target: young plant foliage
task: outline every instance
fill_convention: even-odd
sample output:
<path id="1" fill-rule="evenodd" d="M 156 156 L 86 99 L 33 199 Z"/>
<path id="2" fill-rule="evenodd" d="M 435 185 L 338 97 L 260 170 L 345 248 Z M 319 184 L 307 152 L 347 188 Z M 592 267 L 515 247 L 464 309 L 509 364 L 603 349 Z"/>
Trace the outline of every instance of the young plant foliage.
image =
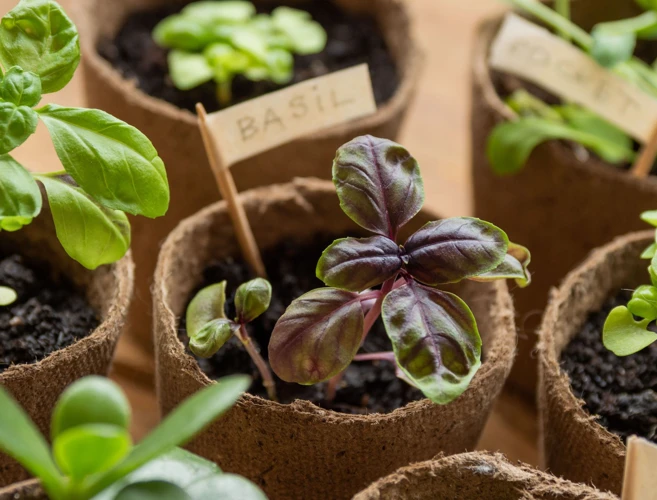
<path id="1" fill-rule="evenodd" d="M 280 85 L 288 83 L 293 79 L 294 54 L 306 55 L 321 52 L 326 44 L 327 36 L 324 30 L 307 12 L 283 6 L 274 9 L 271 15 L 257 14 L 253 4 L 247 1 L 233 0 L 219 2 L 205 0 L 192 3 L 183 8 L 181 12 L 168 17 L 159 23 L 153 31 L 153 38 L 160 46 L 171 49 L 168 56 L 169 73 L 174 85 L 181 90 L 189 90 L 212 80 L 217 84 L 217 98 L 222 107 L 232 103 L 232 81 L 239 74 L 252 81 L 268 80 Z"/>
<path id="2" fill-rule="evenodd" d="M 603 329 L 603 342 L 606 348 L 618 356 L 626 356 L 634 354 L 657 341 L 657 334 L 650 330 L 649 326 L 657 319 L 657 244 L 653 243 L 641 255 L 642 259 L 650 260 L 648 271 L 652 284 L 639 286 L 634 292 L 631 299 L 626 306 L 618 306 L 611 311 L 605 322 Z M 657 228 L 657 211 L 643 212 L 641 218 Z"/>
<path id="3" fill-rule="evenodd" d="M 40 481 L 49 498 L 56 500 L 123 500 L 141 498 L 179 498 L 187 500 L 206 500 L 209 488 L 213 488 L 213 497 L 265 500 L 265 496 L 256 486 L 244 479 L 233 475 L 224 476 L 216 465 L 179 448 L 232 406 L 251 383 L 247 376 L 227 377 L 193 395 L 172 412 L 155 430 L 138 445 L 133 446 L 129 432 L 130 410 L 126 397 L 117 385 L 105 378 L 90 376 L 73 383 L 60 397 L 53 413 L 51 431 L 53 453 L 33 422 L 4 389 L 0 388 L 0 449 L 18 461 Z"/>
<path id="4" fill-rule="evenodd" d="M 49 202 L 59 240 L 68 254 L 84 266 L 90 269 L 119 260 L 128 250 L 130 243 L 130 226 L 124 212 L 154 218 L 166 214 L 169 202 L 169 188 L 164 165 L 150 141 L 135 128 L 99 110 L 65 107 L 52 104 L 37 108 L 43 94 L 54 92 L 64 87 L 72 78 L 79 62 L 80 53 L 77 29 L 54 0 L 22 0 L 0 22 L 0 94 L 0 230 L 15 231 L 30 223 L 41 212 L 42 202 L 38 183 L 43 185 Z M 31 174 L 10 156 L 10 152 L 28 140 L 35 131 L 39 120 L 46 125 L 64 170 L 53 174 Z"/>
<path id="5" fill-rule="evenodd" d="M 402 244 L 397 241 L 398 231 L 421 210 L 424 200 L 424 190 L 418 164 L 405 148 L 388 140 L 366 136 L 357 138 L 339 149 L 333 167 L 333 178 L 342 209 L 354 222 L 375 235 L 367 238 L 344 238 L 336 241 L 324 251 L 317 265 L 317 277 L 328 286 L 311 291 L 292 302 L 275 326 L 269 346 L 269 359 L 273 370 L 282 380 L 307 385 L 337 378 L 352 362 L 374 322 L 381 315 L 392 346 L 392 353 L 366 354 L 368 360 L 395 361 L 404 379 L 417 386 L 432 401 L 441 404 L 450 402 L 465 390 L 481 363 L 481 341 L 475 320 L 468 306 L 455 295 L 439 290 L 438 286 L 468 279 L 487 281 L 498 279 L 516 279 L 521 287 L 529 284 L 529 252 L 523 247 L 510 243 L 505 233 L 494 225 L 474 218 L 460 217 L 427 223 Z"/>

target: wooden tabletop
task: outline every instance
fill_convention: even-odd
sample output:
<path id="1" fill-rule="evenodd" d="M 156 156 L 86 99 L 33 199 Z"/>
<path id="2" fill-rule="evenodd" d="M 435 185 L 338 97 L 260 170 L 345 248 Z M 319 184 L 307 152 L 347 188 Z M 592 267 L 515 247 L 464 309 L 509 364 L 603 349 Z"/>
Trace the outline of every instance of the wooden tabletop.
<path id="1" fill-rule="evenodd" d="M 400 140 L 418 160 L 421 165 L 427 192 L 427 206 L 445 216 L 468 215 L 471 209 L 469 171 L 470 111 L 470 57 L 475 26 L 480 20 L 501 10 L 501 2 L 494 0 L 407 0 L 414 12 L 420 39 L 427 57 L 427 63 L 416 101 L 408 117 Z M 480 449 L 505 452 L 511 460 L 521 460 L 537 465 L 536 434 L 536 419 L 532 409 L 524 402 L 510 394 L 504 394 L 498 402 L 480 443 Z M 119 362 L 112 375 L 128 393 L 134 412 L 133 432 L 138 440 L 158 422 L 158 416 L 152 381 L 138 378 L 120 367 L 146 363 L 152 365 L 152 361 L 132 345 L 123 340 L 117 355 Z M 45 171 L 59 169 L 57 158 L 44 126 L 40 123 L 36 136 L 15 151 L 15 157 L 28 168 L 35 171 Z M 64 91 L 45 97 L 44 102 L 55 102 L 61 105 L 84 105 L 84 95 L 79 70 L 74 80 Z M 16 5 L 18 0 L 0 0 L 0 15 Z M 86 0 L 59 0 L 66 10 L 72 3 Z"/>

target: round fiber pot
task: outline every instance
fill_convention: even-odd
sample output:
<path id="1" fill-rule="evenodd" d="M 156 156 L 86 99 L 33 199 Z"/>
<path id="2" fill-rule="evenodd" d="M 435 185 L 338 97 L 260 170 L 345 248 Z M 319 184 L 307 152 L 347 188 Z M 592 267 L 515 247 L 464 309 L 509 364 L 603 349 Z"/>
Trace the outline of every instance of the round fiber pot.
<path id="1" fill-rule="evenodd" d="M 501 390 L 512 363 L 515 347 L 515 332 L 513 307 L 505 282 L 486 284 L 467 282 L 455 290 L 471 307 L 477 319 L 484 346 L 483 364 L 465 393 L 449 405 L 439 406 L 426 399 L 412 403 L 387 414 L 350 415 L 323 409 L 303 399 L 284 405 L 246 394 L 220 423 L 212 426 L 190 445 L 190 450 L 217 463 L 225 470 L 246 476 L 264 489 L 270 499 L 308 498 L 337 500 L 349 498 L 375 480 L 409 463 L 429 459 L 438 453 L 453 454 L 473 448 L 477 443 L 493 402 Z M 166 415 L 184 399 L 212 382 L 201 370 L 196 360 L 186 352 L 178 337 L 179 318 L 184 314 L 189 295 L 201 281 L 204 269 L 211 260 L 240 255 L 225 203 L 220 201 L 182 222 L 167 239 L 160 254 L 154 288 L 155 339 L 159 404 Z M 296 179 L 291 183 L 256 189 L 240 195 L 258 243 L 263 251 L 287 239 L 321 232 L 339 237 L 360 233 L 356 225 L 342 212 L 332 183 L 315 179 Z M 423 210 L 402 232 L 402 238 L 437 217 Z"/>
<path id="2" fill-rule="evenodd" d="M 594 251 L 583 263 L 567 276 L 558 290 L 553 291 L 540 329 L 539 358 L 539 401 L 544 465 L 555 474 L 577 482 L 591 483 L 600 488 L 621 494 L 625 454 L 625 446 L 621 440 L 597 422 L 583 407 L 584 403 L 575 396 L 571 388 L 569 376 L 560 368 L 560 358 L 565 348 L 580 331 L 590 313 L 599 311 L 606 301 L 623 289 L 633 289 L 649 280 L 647 270 L 647 261 L 640 259 L 641 252 L 654 240 L 654 231 L 645 231 L 620 237 L 608 245 Z"/>
<path id="3" fill-rule="evenodd" d="M 503 455 L 479 452 L 442 457 L 404 467 L 392 474 L 376 482 L 354 497 L 353 500 L 453 500 L 474 499 L 497 500 L 617 500 L 616 496 L 596 490 L 586 485 L 572 483 L 537 470 L 526 464 L 511 465 Z"/>
<path id="4" fill-rule="evenodd" d="M 504 103 L 494 83 L 508 80 L 508 76 L 492 71 L 488 64 L 489 51 L 503 19 L 499 17 L 483 23 L 478 31 L 473 65 L 472 150 L 472 174 L 474 190 L 474 208 L 476 216 L 503 227 L 511 239 L 532 249 L 533 284 L 518 294 L 515 303 L 519 316 L 519 354 L 509 382 L 531 396 L 536 390 L 536 357 L 530 354 L 536 343 L 535 332 L 546 304 L 550 288 L 561 279 L 594 248 L 604 244 L 614 237 L 646 226 L 639 219 L 639 213 L 654 208 L 657 197 L 657 178 L 638 179 L 618 167 L 607 164 L 592 156 L 586 161 L 579 161 L 569 143 L 554 141 L 543 144 L 534 151 L 522 171 L 517 174 L 501 177 L 493 173 L 486 155 L 487 141 L 496 124 L 514 119 L 514 114 Z M 638 13 L 634 0 L 577 0 L 572 3 L 573 19 L 587 30 L 597 22 L 627 17 Z"/>
<path id="5" fill-rule="evenodd" d="M 56 237 L 51 215 L 45 205 L 41 215 L 20 231 L 12 233 L 3 232 L 0 241 L 1 252 L 17 253 L 29 260 L 47 262 L 55 273 L 67 277 L 76 287 L 84 292 L 89 303 L 97 313 L 100 320 L 99 326 L 89 335 L 35 363 L 12 365 L 0 374 L 0 385 L 11 393 L 45 435 L 49 436 L 51 413 L 58 397 L 67 386 L 79 378 L 89 375 L 107 375 L 119 336 L 124 326 L 132 294 L 134 265 L 129 254 L 116 264 L 101 267 L 94 271 L 88 271 L 66 255 Z M 0 486 L 13 483 L 28 476 L 22 467 L 0 452 Z"/>
<path id="6" fill-rule="evenodd" d="M 0 500 L 47 500 L 48 498 L 42 488 L 38 480 L 29 480 L 11 485 L 0 489 Z"/>
<path id="7" fill-rule="evenodd" d="M 209 166 L 195 114 L 150 96 L 138 89 L 132 81 L 127 81 L 96 50 L 101 38 L 114 35 L 128 15 L 137 11 L 167 5 L 184 4 L 185 0 L 88 0 L 76 7 L 80 28 L 87 99 L 90 106 L 104 110 L 140 129 L 151 139 L 166 164 L 171 190 L 171 205 L 167 216 L 153 221 L 133 220 L 134 234 L 132 247 L 137 269 L 137 292 L 131 315 L 131 333 L 150 346 L 150 322 L 151 306 L 149 290 L 157 259 L 153 246 L 162 242 L 178 222 L 217 200 L 220 196 Z M 355 137 L 366 134 L 395 139 L 414 95 L 422 66 L 422 57 L 416 43 L 405 0 L 338 0 L 338 4 L 346 10 L 369 14 L 377 20 L 399 72 L 400 84 L 394 96 L 372 116 L 356 120 L 297 140 L 236 164 L 232 170 L 238 190 L 288 181 L 297 176 L 312 176 L 330 179 L 332 161 L 338 148 Z"/>

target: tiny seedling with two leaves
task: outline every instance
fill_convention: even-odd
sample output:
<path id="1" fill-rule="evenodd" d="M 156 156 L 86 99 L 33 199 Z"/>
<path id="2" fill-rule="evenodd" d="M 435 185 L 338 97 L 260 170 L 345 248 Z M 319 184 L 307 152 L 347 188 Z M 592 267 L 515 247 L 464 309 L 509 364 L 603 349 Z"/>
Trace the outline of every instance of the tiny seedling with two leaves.
<path id="1" fill-rule="evenodd" d="M 311 15 L 305 11 L 284 6 L 274 9 L 271 15 L 256 13 L 256 9 L 251 2 L 239 0 L 217 1 L 205 0 L 188 4 L 180 13 L 170 16 L 159 23 L 153 31 L 153 38 L 160 46 L 171 49 L 168 56 L 169 74 L 174 85 L 181 90 L 189 90 L 210 81 L 216 82 L 218 102 L 224 107 L 232 103 L 232 84 L 235 76 L 240 75 L 252 81 L 271 81 L 280 85 L 289 83 L 293 78 L 294 54 L 307 55 L 321 52 L 326 45 L 327 35 L 321 25 L 311 19 Z"/>
<path id="2" fill-rule="evenodd" d="M 254 485 L 242 477 L 223 473 L 215 464 L 177 447 L 185 444 L 233 405 L 250 384 L 249 376 L 229 376 L 193 395 L 172 412 L 156 429 L 139 444 L 133 446 L 129 432 L 130 410 L 126 397 L 117 385 L 107 379 L 96 376 L 85 377 L 69 386 L 60 397 L 53 412 L 51 427 L 52 450 L 28 416 L 4 389 L 0 388 L 0 449 L 15 459 L 39 480 L 51 500 L 134 500 L 148 498 L 164 498 L 172 500 L 203 500 L 220 497 L 229 500 L 266 500 L 265 495 Z"/>
<path id="3" fill-rule="evenodd" d="M 42 211 L 42 197 L 39 184 L 44 188 L 51 210 L 58 238 L 66 252 L 74 259 L 89 269 L 117 261 L 124 256 L 130 245 L 130 225 L 125 213 L 153 218 L 165 215 L 169 204 L 169 188 L 164 165 L 150 141 L 138 130 L 102 111 L 49 104 L 37 108 L 43 95 L 62 90 L 71 80 L 81 59 L 77 28 L 54 0 L 22 0 L 0 22 L 0 231 L 16 231 L 31 223 Z M 32 174 L 11 156 L 10 152 L 28 140 L 35 132 L 39 119 L 47 127 L 63 169 L 49 174 Z"/>
<path id="4" fill-rule="evenodd" d="M 333 168 L 333 178 L 342 210 L 355 222 L 373 235 L 366 238 L 346 238 L 337 240 L 324 251 L 317 265 L 316 274 L 327 286 L 309 292 L 292 302 L 273 330 L 268 350 L 269 362 L 274 372 L 284 381 L 308 385 L 330 380 L 327 399 L 333 398 L 341 374 L 352 361 L 379 360 L 396 363 L 402 377 L 417 387 L 432 401 L 443 404 L 451 401 L 465 390 L 481 363 L 481 341 L 475 319 L 468 306 L 455 294 L 440 290 L 438 286 L 463 280 L 488 281 L 511 278 L 524 287 L 529 283 L 529 252 L 523 247 L 509 242 L 507 235 L 494 225 L 475 218 L 452 218 L 426 224 L 401 245 L 398 240 L 399 230 L 419 212 L 424 202 L 424 187 L 417 162 L 403 147 L 388 140 L 365 136 L 353 140 L 339 149 Z M 224 284 L 215 285 L 218 298 L 204 306 L 203 290 L 190 305 L 187 316 L 188 326 L 193 325 L 190 346 L 195 353 L 212 354 L 237 327 L 235 322 L 212 322 L 223 310 Z M 380 315 L 392 344 L 393 352 L 357 354 L 371 328 Z M 199 332 L 225 330 L 224 334 L 213 334 L 212 351 L 205 351 L 205 339 L 200 347 L 195 345 Z M 256 310 L 260 314 L 269 302 L 271 288 L 262 283 Z M 243 292 L 237 291 L 236 305 Z"/>
<path id="5" fill-rule="evenodd" d="M 634 161 L 636 157 L 633 140 L 621 130 L 587 109 L 572 103 L 551 106 L 524 90 L 518 90 L 507 98 L 507 105 L 519 116 L 516 120 L 498 125 L 489 137 L 487 155 L 495 173 L 502 175 L 515 174 L 523 168 L 532 152 L 539 144 L 551 140 L 568 140 L 588 149 L 609 163 L 621 166 Z M 633 56 L 637 40 L 657 40 L 657 3 L 653 0 L 636 0 L 637 4 L 647 11 L 637 17 L 598 24 L 588 33 L 570 20 L 570 0 L 557 0 L 554 10 L 537 0 L 504 0 L 519 10 L 537 19 L 586 52 L 601 65 L 634 84 L 645 92 L 657 98 L 657 72 L 654 64 L 650 65 Z M 580 149 L 581 153 L 586 153 L 586 149 Z"/>
<path id="6" fill-rule="evenodd" d="M 650 284 L 640 286 L 633 292 L 632 297 L 626 306 L 618 306 L 611 311 L 605 322 L 603 329 L 603 342 L 606 348 L 618 356 L 628 356 L 637 352 L 657 341 L 657 334 L 649 329 L 650 325 L 657 319 L 657 231 L 656 233 L 656 242 L 651 244 L 641 255 L 642 259 L 651 260 L 647 270 L 650 277 Z M 657 211 L 648 211 L 641 215 L 642 220 L 657 228 Z"/>

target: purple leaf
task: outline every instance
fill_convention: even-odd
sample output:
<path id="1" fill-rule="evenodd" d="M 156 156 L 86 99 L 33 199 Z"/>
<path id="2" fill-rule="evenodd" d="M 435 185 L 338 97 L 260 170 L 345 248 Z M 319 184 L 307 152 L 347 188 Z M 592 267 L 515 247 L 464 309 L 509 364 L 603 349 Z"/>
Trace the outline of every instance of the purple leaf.
<path id="1" fill-rule="evenodd" d="M 318 263 L 316 271 L 317 278 L 321 280 L 328 286 L 355 292 L 359 292 L 380 284 L 392 277 L 401 269 L 402 265 L 399 245 L 387 237 L 379 236 L 361 239 L 347 238 L 337 240 L 324 251 Z"/>
<path id="2" fill-rule="evenodd" d="M 402 258 L 409 273 L 420 282 L 434 286 L 439 284 L 452 283 L 483 274 L 498 267 L 505 258 L 509 242 L 505 233 L 494 225 L 476 218 L 458 217 L 428 223 L 410 237 L 404 245 L 405 254 Z"/>
<path id="3" fill-rule="evenodd" d="M 463 393 L 481 364 L 481 341 L 474 316 L 466 304 L 455 295 L 426 287 L 411 280 L 408 284 L 391 292 L 383 302 L 382 315 L 387 333 L 391 340 L 398 365 L 406 376 L 432 401 L 439 404 L 447 404 Z"/>
<path id="4" fill-rule="evenodd" d="M 507 254 L 501 264 L 495 269 L 471 278 L 474 281 L 485 282 L 504 279 L 514 279 L 521 288 L 528 286 L 531 282 L 531 275 L 528 269 L 531 259 L 531 255 L 528 249 L 520 245 L 513 243 L 509 243 Z"/>
<path id="5" fill-rule="evenodd" d="M 424 189 L 419 167 L 416 161 L 404 147 L 391 141 L 370 136 L 363 136 L 355 139 L 341 147 L 338 151 L 333 165 L 333 177 L 342 210 L 353 220 L 362 227 L 374 233 L 394 239 L 398 230 L 418 213 L 424 202 Z"/>
<path id="6" fill-rule="evenodd" d="M 327 380 L 343 371 L 352 361 L 361 344 L 364 317 L 358 294 L 331 288 L 321 288 L 309 292 L 292 302 L 274 328 L 269 345 L 269 361 L 274 372 L 284 381 L 310 385 Z"/>

